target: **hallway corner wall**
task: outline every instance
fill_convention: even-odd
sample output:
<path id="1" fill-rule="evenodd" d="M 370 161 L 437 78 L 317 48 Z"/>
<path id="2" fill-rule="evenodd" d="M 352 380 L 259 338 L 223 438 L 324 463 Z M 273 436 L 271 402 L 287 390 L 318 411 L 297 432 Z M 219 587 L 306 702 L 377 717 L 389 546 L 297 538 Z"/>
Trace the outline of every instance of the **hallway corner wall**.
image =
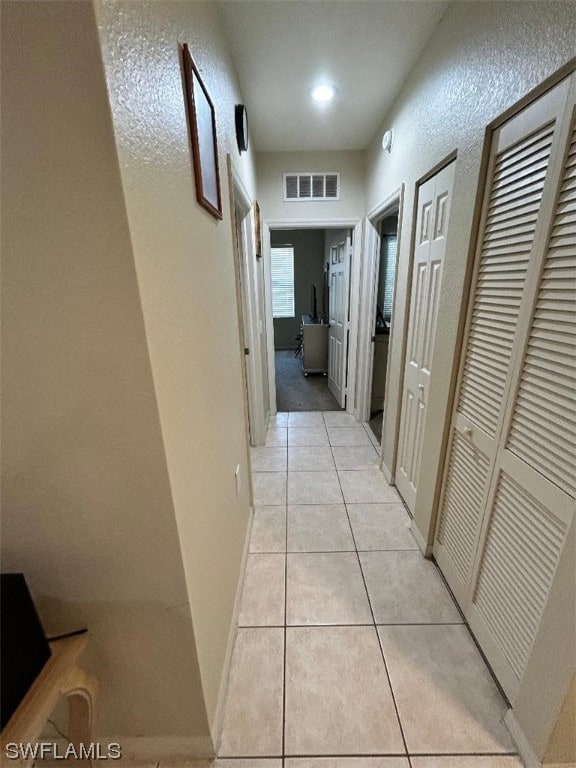
<path id="1" fill-rule="evenodd" d="M 161 743 L 163 755 L 173 751 L 209 754 L 211 746 L 178 535 L 152 377 L 94 12 L 89 2 L 6 2 L 1 5 L 2 29 L 2 570 L 24 573 L 49 636 L 87 627 L 89 635 L 85 664 L 100 681 L 96 737 L 117 739 L 126 756 Z"/>
<path id="2" fill-rule="evenodd" d="M 231 153 L 232 163 L 249 196 L 255 196 L 255 172 L 251 150 L 240 156 L 235 141 L 234 108 L 242 100 L 215 2 L 143 2 L 95 0 L 96 10 L 149 351 L 196 640 L 203 693 L 212 732 L 216 735 L 221 686 L 225 675 L 233 613 L 250 510 L 247 438 L 230 207 L 226 154 Z M 223 217 L 220 222 L 197 203 L 178 44 L 187 43 L 215 107 Z M 238 486 L 234 471 L 240 466 Z"/>
<path id="3" fill-rule="evenodd" d="M 434 531 L 434 506 L 441 480 L 443 435 L 450 416 L 450 391 L 459 363 L 456 351 L 461 312 L 465 302 L 464 287 L 486 126 L 576 56 L 576 5 L 566 2 L 511 2 L 451 3 L 367 151 L 367 209 L 376 206 L 404 182 L 406 186 L 398 267 L 394 320 L 389 363 L 392 369 L 384 424 L 383 459 L 389 470 L 394 466 L 395 437 L 399 417 L 403 360 L 402 339 L 408 311 L 407 294 L 411 271 L 410 258 L 417 182 L 457 150 L 454 193 L 443 272 L 432 366 L 434 374 L 431 384 L 422 453 L 423 459 L 413 520 L 425 545 L 432 546 Z M 532 705 L 537 689 L 527 677 L 513 705 L 530 746 L 541 759 L 564 692 L 561 685 L 548 691 L 540 709 Z M 542 679 L 546 657 L 539 649 L 533 659 L 533 681 Z M 383 131 L 392 128 L 395 140 L 390 153 L 381 150 Z M 571 680 L 566 661 L 566 685 Z M 565 641 L 568 636 L 565 622 L 562 630 Z"/>

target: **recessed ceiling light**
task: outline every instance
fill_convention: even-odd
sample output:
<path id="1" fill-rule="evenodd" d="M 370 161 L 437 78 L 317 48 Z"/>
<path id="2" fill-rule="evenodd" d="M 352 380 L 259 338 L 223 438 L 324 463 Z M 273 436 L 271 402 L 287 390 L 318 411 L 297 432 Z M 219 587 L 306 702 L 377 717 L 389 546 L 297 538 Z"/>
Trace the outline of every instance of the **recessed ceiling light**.
<path id="1" fill-rule="evenodd" d="M 334 97 L 336 93 L 336 89 L 334 86 L 327 84 L 320 84 L 311 89 L 310 93 L 313 99 L 318 102 L 325 103 L 331 101 Z"/>

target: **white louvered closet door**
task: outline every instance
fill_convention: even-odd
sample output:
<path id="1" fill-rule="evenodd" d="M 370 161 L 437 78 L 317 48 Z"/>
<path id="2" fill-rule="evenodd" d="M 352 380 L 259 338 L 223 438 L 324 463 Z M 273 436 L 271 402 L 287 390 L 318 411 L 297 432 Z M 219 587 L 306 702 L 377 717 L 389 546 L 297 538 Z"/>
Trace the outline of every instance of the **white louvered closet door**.
<path id="1" fill-rule="evenodd" d="M 576 357 L 575 315 L 576 265 L 576 143 L 573 112 L 574 94 L 568 79 L 498 129 L 494 134 L 464 347 L 435 546 L 436 557 L 497 677 L 510 698 L 517 691 L 544 608 L 574 509 L 574 452 L 576 444 L 576 402 L 574 396 Z"/>

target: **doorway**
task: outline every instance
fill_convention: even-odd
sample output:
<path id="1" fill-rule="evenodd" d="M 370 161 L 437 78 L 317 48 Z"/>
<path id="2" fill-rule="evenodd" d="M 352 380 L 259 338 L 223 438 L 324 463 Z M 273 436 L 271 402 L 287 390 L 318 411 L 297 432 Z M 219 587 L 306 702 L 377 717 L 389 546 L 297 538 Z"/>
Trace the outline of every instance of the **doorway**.
<path id="1" fill-rule="evenodd" d="M 266 338 L 265 334 L 264 277 L 263 259 L 256 252 L 254 235 L 255 229 L 254 207 L 240 180 L 235 173 L 228 157 L 228 170 L 231 193 L 233 248 L 236 271 L 236 283 L 240 341 L 243 361 L 242 370 L 245 393 L 245 414 L 250 446 L 264 445 L 270 410 Z"/>
<path id="2" fill-rule="evenodd" d="M 373 330 L 372 343 L 373 348 L 372 363 L 372 378 L 370 390 L 370 402 L 369 427 L 380 445 L 382 438 L 382 431 L 388 360 L 390 333 L 392 318 L 396 269 L 399 211 L 391 211 L 380 223 L 380 245 L 375 308 L 372 326 Z"/>
<path id="3" fill-rule="evenodd" d="M 326 262 L 326 235 L 324 229 L 308 229 L 304 230 L 275 230 L 271 232 L 271 273 L 277 410 L 281 412 L 301 410 L 334 410 L 339 407 L 327 386 L 328 348 Z"/>
<path id="4" fill-rule="evenodd" d="M 264 224 L 266 262 L 267 320 L 269 361 L 272 357 L 273 369 L 268 376 L 271 384 L 270 404 L 276 403 L 276 411 L 324 411 L 353 410 L 353 388 L 350 384 L 350 375 L 355 376 L 355 367 L 351 363 L 351 348 L 355 346 L 351 331 L 352 324 L 358 320 L 350 294 L 358 289 L 359 281 L 355 269 L 356 228 L 360 226 L 359 222 L 350 222 L 348 226 L 335 228 L 326 221 L 315 225 L 311 223 L 296 225 Z"/>
<path id="5" fill-rule="evenodd" d="M 399 344 L 397 329 L 398 304 L 402 316 L 404 299 L 403 292 L 398 293 L 396 285 L 398 269 L 398 255 L 401 251 L 401 239 L 404 186 L 402 185 L 369 212 L 365 222 L 362 259 L 363 263 L 359 302 L 358 362 L 356 397 L 356 416 L 359 421 L 365 423 L 374 444 L 380 446 L 382 469 L 390 483 L 394 482 L 394 468 L 399 425 L 399 383 L 389 363 L 395 352 L 394 344 Z M 391 237 L 383 238 L 383 234 Z"/>

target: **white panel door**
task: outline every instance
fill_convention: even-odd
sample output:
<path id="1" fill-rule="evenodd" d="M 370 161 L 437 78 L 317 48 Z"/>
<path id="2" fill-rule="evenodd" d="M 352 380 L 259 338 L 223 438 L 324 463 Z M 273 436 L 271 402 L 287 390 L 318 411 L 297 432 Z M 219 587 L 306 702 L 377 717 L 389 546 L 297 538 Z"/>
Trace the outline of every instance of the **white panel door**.
<path id="1" fill-rule="evenodd" d="M 574 463 L 576 447 L 576 400 L 573 395 L 576 370 L 576 137 L 569 81 L 564 81 L 494 132 L 467 323 L 434 551 L 438 562 L 508 697 L 515 696 L 541 619 L 574 509 Z"/>
<path id="2" fill-rule="evenodd" d="M 240 328 L 245 390 L 246 394 L 247 415 L 250 445 L 254 446 L 263 445 L 266 438 L 266 430 L 270 408 L 265 327 L 262 319 L 264 314 L 263 267 L 262 260 L 256 258 L 253 235 L 253 221 L 251 213 L 244 213 L 236 204 L 234 210 L 234 227 L 236 242 L 235 264 L 237 273 L 237 304 Z"/>
<path id="3" fill-rule="evenodd" d="M 351 254 L 351 234 L 347 231 L 329 233 L 327 240 L 328 251 L 330 259 L 329 270 L 329 337 L 328 360 L 328 386 L 340 406 L 345 408 L 349 317 L 349 285 Z"/>
<path id="4" fill-rule="evenodd" d="M 439 297 L 454 174 L 454 163 L 451 163 L 419 187 L 417 209 L 416 237 L 413 260 L 413 269 L 406 360 L 404 375 L 398 461 L 396 471 L 396 484 L 408 507 L 414 510 L 421 461 L 422 445 L 426 415 Z"/>
<path id="5" fill-rule="evenodd" d="M 248 303 L 248 279 L 245 267 L 246 247 L 242 225 L 242 212 L 236 207 L 234 219 L 237 255 L 237 276 L 240 293 L 238 307 L 240 326 L 244 380 L 247 407 L 249 439 L 250 445 L 256 445 L 257 436 L 255 426 L 257 419 L 257 411 L 258 405 L 254 396 L 254 382 L 250 365 L 248 365 L 247 356 L 250 350 L 250 309 Z"/>
<path id="6" fill-rule="evenodd" d="M 265 296 L 264 259 L 261 257 L 256 259 L 256 291 L 258 299 L 257 304 L 258 307 L 257 328 L 260 340 L 260 360 L 262 383 L 262 395 L 264 408 L 264 412 L 267 423 L 270 412 L 269 381 L 268 380 L 268 355 L 265 322 Z"/>

